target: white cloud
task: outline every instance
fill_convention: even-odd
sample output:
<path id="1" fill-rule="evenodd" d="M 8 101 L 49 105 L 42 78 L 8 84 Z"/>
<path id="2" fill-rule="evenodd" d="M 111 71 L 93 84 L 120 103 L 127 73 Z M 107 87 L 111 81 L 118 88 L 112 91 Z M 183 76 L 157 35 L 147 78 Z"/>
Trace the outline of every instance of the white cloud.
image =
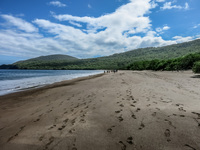
<path id="1" fill-rule="evenodd" d="M 23 57 L 21 56 L 30 57 L 34 57 L 46 54 L 54 54 L 67 52 L 67 49 L 64 49 L 59 42 L 54 39 L 50 38 L 46 38 L 41 35 L 37 33 L 24 33 L 18 32 L 14 30 L 1 30 L 0 33 L 0 53 L 4 55 L 9 55 L 18 56 Z"/>
<path id="2" fill-rule="evenodd" d="M 187 36 L 189 37 L 176 36 L 172 38 L 175 39 L 176 42 L 179 43 L 185 42 L 189 41 L 194 40 L 195 37 Z"/>
<path id="3" fill-rule="evenodd" d="M 163 7 L 161 7 L 162 10 L 171 9 L 183 9 L 188 10 L 189 9 L 189 5 L 186 1 L 185 6 L 176 5 L 172 5 L 173 2 L 167 2 L 165 3 L 164 3 Z"/>
<path id="4" fill-rule="evenodd" d="M 141 32 L 151 27 L 150 21 L 148 17 L 144 17 L 144 14 L 148 13 L 151 8 L 150 0 L 142 0 L 144 1 L 136 0 L 132 0 L 131 2 L 118 8 L 114 13 L 104 15 L 96 18 L 90 17 L 84 16 L 86 17 L 81 17 L 69 15 L 68 14 L 64 15 L 54 15 L 54 17 L 61 21 L 73 21 L 85 23 L 87 24 L 89 31 L 93 30 L 94 32 L 98 30 L 98 29 L 107 28 L 107 32 L 112 30 L 116 32 L 120 33 L 126 30 L 134 30 L 137 32 Z"/>
<path id="5" fill-rule="evenodd" d="M 66 7 L 67 5 L 63 3 L 62 3 L 59 1 L 53 1 L 49 2 L 49 5 L 51 5 L 59 7 Z"/>
<path id="6" fill-rule="evenodd" d="M 151 6 L 152 9 L 157 7 L 158 5 L 159 7 L 158 3 L 155 3 L 157 2 L 153 0 L 150 2 Z"/>
<path id="7" fill-rule="evenodd" d="M 193 27 L 195 29 L 199 27 L 200 27 L 200 24 L 198 24 Z"/>
<path id="8" fill-rule="evenodd" d="M 156 0 L 156 2 L 165 2 L 165 0 Z"/>
<path id="9" fill-rule="evenodd" d="M 156 32 L 160 33 L 158 34 L 163 34 L 165 32 L 162 32 L 170 29 L 170 27 L 166 25 L 165 24 L 162 28 L 160 27 L 156 28 Z"/>
<path id="10" fill-rule="evenodd" d="M 73 21 L 69 21 L 69 23 L 73 25 L 78 27 L 82 27 L 82 25 Z"/>
<path id="11" fill-rule="evenodd" d="M 103 15 L 99 17 L 92 17 L 84 16 L 86 17 L 73 16 L 68 14 L 58 15 L 52 15 L 57 19 L 61 21 L 75 22 L 77 23 L 86 24 L 87 28 L 85 29 L 79 29 L 73 28 L 59 24 L 57 24 L 44 20 L 38 19 L 33 22 L 37 24 L 41 27 L 39 28 L 43 28 L 48 32 L 56 35 L 56 38 L 59 38 L 60 41 L 64 41 L 68 43 L 67 47 L 72 50 L 80 51 L 85 54 L 89 57 L 96 55 L 108 55 L 133 49 L 141 47 L 149 46 L 161 46 L 174 43 L 173 41 L 165 41 L 160 37 L 156 37 L 156 32 L 151 31 L 151 22 L 148 16 L 144 16 L 149 13 L 150 9 L 154 8 L 150 0 L 131 0 L 129 3 L 118 8 L 115 12 L 108 14 Z M 144 38 L 134 34 L 139 34 L 141 33 L 146 35 Z M 164 26 L 164 30 L 168 29 Z"/>
<path id="12" fill-rule="evenodd" d="M 15 17 L 11 15 L 0 15 L 0 16 L 8 22 L 6 22 L 6 26 L 14 27 L 13 26 L 18 28 L 18 29 L 22 30 L 26 32 L 36 32 L 39 30 L 31 24 L 27 22 L 20 18 Z"/>
<path id="13" fill-rule="evenodd" d="M 185 6 L 184 10 L 185 9 L 188 10 L 189 9 L 189 5 L 186 1 Z"/>
<path id="14" fill-rule="evenodd" d="M 159 33 L 163 31 L 162 28 L 158 27 L 157 29 L 156 27 L 156 32 L 160 32 Z"/>
<path id="15" fill-rule="evenodd" d="M 169 26 L 165 25 L 163 28 L 163 30 L 169 30 L 171 28 Z"/>
<path id="16" fill-rule="evenodd" d="M 148 16 L 150 10 L 154 8 L 152 5 L 151 0 L 130 0 L 130 2 L 118 8 L 113 13 L 107 14 L 97 17 L 90 17 L 86 16 L 84 17 L 74 16 L 66 14 L 57 15 L 51 11 L 51 15 L 60 21 L 60 23 L 54 23 L 48 20 L 40 19 L 36 19 L 30 23 L 22 19 L 11 16 L 12 19 L 3 18 L 9 23 L 18 28 L 8 28 L 4 26 L 5 29 L 0 29 L 0 49 L 0 53 L 10 55 L 14 54 L 19 56 L 23 55 L 27 57 L 34 57 L 42 55 L 55 54 L 66 54 L 81 58 L 87 58 L 97 56 L 104 56 L 122 52 L 133 49 L 156 46 L 155 47 L 178 43 L 176 42 L 184 39 L 175 37 L 174 40 L 165 41 L 157 34 L 159 31 L 156 32 L 152 30 L 152 26 L 151 21 Z M 165 25 L 160 29 L 161 31 L 170 30 L 170 26 Z M 17 20 L 22 23 L 17 23 L 9 20 Z M 66 21 L 69 25 L 62 24 L 62 21 Z M 35 26 L 44 32 L 37 32 L 38 30 Z M 82 25 L 87 26 L 83 29 Z M 26 27 L 22 25 L 26 23 Z"/>

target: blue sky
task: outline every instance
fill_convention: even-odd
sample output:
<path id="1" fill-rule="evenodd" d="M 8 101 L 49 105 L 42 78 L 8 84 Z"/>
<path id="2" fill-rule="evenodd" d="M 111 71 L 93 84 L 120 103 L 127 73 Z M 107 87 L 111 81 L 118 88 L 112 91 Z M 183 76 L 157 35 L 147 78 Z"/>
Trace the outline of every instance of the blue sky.
<path id="1" fill-rule="evenodd" d="M 198 0 L 108 0 L 61 0 L 57 1 L 51 0 L 0 0 L 0 64 L 7 64 L 26 59 L 43 55 L 60 54 L 65 54 L 80 58 L 90 58 L 109 55 L 139 48 L 148 47 L 156 47 L 184 42 L 200 38 L 200 1 Z"/>

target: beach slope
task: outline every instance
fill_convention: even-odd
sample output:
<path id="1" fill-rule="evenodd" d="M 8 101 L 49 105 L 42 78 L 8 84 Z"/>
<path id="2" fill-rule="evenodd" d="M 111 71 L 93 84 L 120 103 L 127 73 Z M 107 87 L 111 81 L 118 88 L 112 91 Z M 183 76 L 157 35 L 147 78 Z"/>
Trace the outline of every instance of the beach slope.
<path id="1" fill-rule="evenodd" d="M 124 71 L 75 79 L 54 84 L 41 88 L 29 90 L 0 97 L 0 150 L 13 150 L 17 149 L 22 150 L 200 150 L 200 78 L 195 78 L 196 76 L 191 71 L 179 72 Z"/>

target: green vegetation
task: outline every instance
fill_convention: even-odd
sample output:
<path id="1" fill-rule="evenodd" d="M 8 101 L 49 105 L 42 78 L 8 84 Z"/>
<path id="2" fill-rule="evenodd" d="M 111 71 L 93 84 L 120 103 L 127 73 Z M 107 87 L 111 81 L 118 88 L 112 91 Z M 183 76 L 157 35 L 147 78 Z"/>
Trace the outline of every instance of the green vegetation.
<path id="1" fill-rule="evenodd" d="M 192 69 L 194 73 L 200 73 L 200 61 L 196 62 L 195 62 Z"/>
<path id="2" fill-rule="evenodd" d="M 134 69 L 140 70 L 144 69 L 160 70 L 164 68 L 164 70 L 171 70 L 172 67 L 174 70 L 187 68 L 191 69 L 194 62 L 191 62 L 182 56 L 193 53 L 200 52 L 200 40 L 194 40 L 194 41 L 177 44 L 172 45 L 168 46 L 154 48 L 152 47 L 146 48 L 142 48 L 125 52 L 123 53 L 116 54 L 109 56 L 96 58 L 84 59 L 78 59 L 70 56 L 64 55 L 58 55 L 44 56 L 24 61 L 17 62 L 11 65 L 4 65 L 0 66 L 1 69 L 11 69 L 15 68 L 22 69 L 69 69 L 67 70 L 77 69 L 81 70 L 86 69 L 127 69 Z M 174 64 L 176 63 L 181 63 L 177 60 L 183 57 L 185 60 L 181 64 L 181 66 Z"/>
<path id="3" fill-rule="evenodd" d="M 189 54 L 185 56 L 177 58 L 165 60 L 159 60 L 157 59 L 149 61 L 139 61 L 132 63 L 127 66 L 127 69 L 132 70 L 156 70 L 154 71 L 161 70 L 172 71 L 179 70 L 183 70 L 194 69 L 192 70 L 196 73 L 200 72 L 200 53 L 196 53 L 192 54 Z"/>

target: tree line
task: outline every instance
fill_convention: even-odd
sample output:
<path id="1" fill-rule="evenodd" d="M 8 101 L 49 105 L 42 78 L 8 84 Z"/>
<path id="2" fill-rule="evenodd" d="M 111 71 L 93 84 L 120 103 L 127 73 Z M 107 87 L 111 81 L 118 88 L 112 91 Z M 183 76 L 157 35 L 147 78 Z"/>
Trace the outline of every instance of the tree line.
<path id="1" fill-rule="evenodd" d="M 156 71 L 160 70 L 167 71 L 172 71 L 187 70 L 191 69 L 196 73 L 200 73 L 200 53 L 196 53 L 192 54 L 189 54 L 185 56 L 177 58 L 165 60 L 159 60 L 159 59 L 139 61 L 134 62 L 128 65 L 126 69 L 131 70 L 152 70 Z"/>

